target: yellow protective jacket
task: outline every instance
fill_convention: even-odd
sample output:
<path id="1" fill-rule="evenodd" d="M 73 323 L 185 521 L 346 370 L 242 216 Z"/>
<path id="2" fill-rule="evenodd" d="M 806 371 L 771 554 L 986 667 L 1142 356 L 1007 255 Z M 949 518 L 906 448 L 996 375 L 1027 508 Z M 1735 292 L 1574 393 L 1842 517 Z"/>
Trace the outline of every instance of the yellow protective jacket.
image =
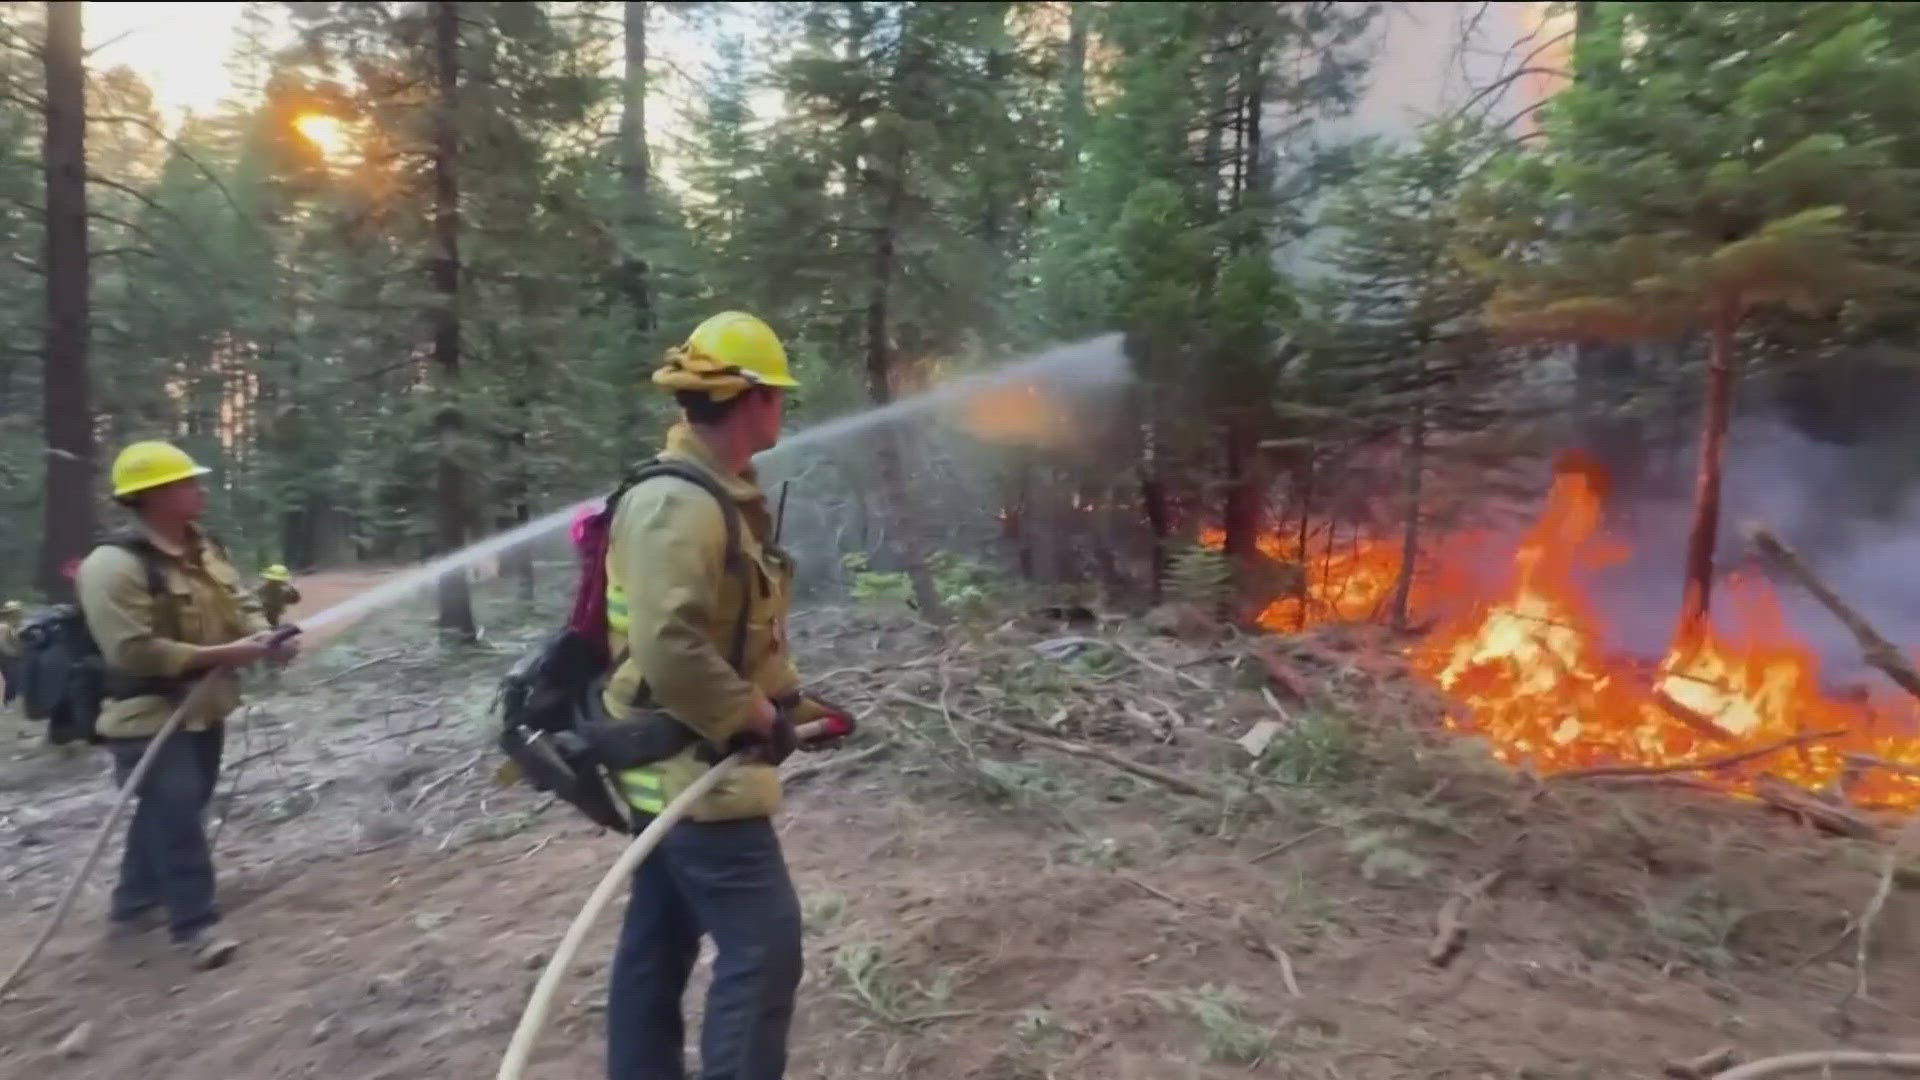
<path id="1" fill-rule="evenodd" d="M 243 587 L 238 573 L 217 546 L 196 530 L 183 551 L 148 533 L 147 538 L 160 553 L 165 590 L 158 598 L 151 592 L 147 566 L 140 555 L 111 544 L 99 546 L 83 561 L 75 577 L 80 603 L 89 630 L 109 667 L 130 676 L 175 678 L 185 674 L 199 648 L 224 644 L 268 629 L 255 600 Z M 96 727 L 105 738 L 132 738 L 155 734 L 175 708 L 166 696 L 155 694 L 105 702 Z M 216 681 L 198 709 L 182 719 L 182 730 L 201 731 L 220 722 L 240 704 L 236 673 L 223 669 L 202 676 Z"/>
<path id="2" fill-rule="evenodd" d="M 738 507 L 743 573 L 725 567 L 726 531 L 722 509 L 707 489 L 669 475 L 645 480 L 623 495 L 612 523 L 607 561 L 610 652 L 620 659 L 604 693 L 605 707 L 614 718 L 637 718 L 642 699 L 663 710 L 717 747 L 745 728 L 759 699 L 793 692 L 800 682 L 789 655 L 785 626 L 791 595 L 792 561 L 771 542 L 772 523 L 766 500 L 750 467 L 744 475 L 730 475 L 691 427 L 681 423 L 670 430 L 662 457 L 697 468 L 713 477 Z M 781 787 L 775 768 L 762 764 L 745 764 L 690 810 L 694 821 L 717 821 L 772 815 L 781 805 Z M 708 768 L 695 744 L 668 761 L 621 773 L 620 780 L 629 802 L 639 811 L 655 814 Z M 742 670 L 731 667 L 728 656 L 741 606 L 741 588 L 749 589 Z"/>

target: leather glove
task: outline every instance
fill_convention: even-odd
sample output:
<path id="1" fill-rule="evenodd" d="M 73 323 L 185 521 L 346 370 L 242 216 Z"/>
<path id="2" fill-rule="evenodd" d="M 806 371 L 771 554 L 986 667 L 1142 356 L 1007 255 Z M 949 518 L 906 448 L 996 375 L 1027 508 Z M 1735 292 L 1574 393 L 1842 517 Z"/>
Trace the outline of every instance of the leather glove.
<path id="1" fill-rule="evenodd" d="M 801 725 L 821 721 L 830 721 L 829 726 L 835 729 L 832 733 L 807 739 L 800 744 L 799 749 L 805 752 L 815 752 L 834 748 L 856 731 L 857 725 L 850 711 L 841 706 L 821 698 L 801 696 L 793 711 L 796 724 Z"/>

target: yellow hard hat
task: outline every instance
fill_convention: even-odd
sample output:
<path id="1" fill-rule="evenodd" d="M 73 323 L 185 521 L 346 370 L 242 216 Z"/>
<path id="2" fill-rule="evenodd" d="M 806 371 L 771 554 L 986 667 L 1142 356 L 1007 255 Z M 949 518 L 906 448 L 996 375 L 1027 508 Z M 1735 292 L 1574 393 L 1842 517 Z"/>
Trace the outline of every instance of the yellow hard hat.
<path id="1" fill-rule="evenodd" d="M 669 350 L 664 365 L 654 373 L 652 381 L 666 389 L 706 392 L 723 401 L 754 385 L 789 389 L 800 385 L 792 377 L 786 352 L 776 333 L 761 319 L 743 312 L 731 311 L 712 316 L 695 328 L 681 348 Z"/>
<path id="2" fill-rule="evenodd" d="M 141 441 L 127 446 L 116 458 L 112 468 L 113 495 L 118 498 L 208 474 L 211 470 L 199 465 L 184 452 L 169 443 L 158 441 Z"/>
<path id="3" fill-rule="evenodd" d="M 24 610 L 21 602 L 9 600 L 0 605 L 0 616 L 13 616 L 21 614 Z"/>
<path id="4" fill-rule="evenodd" d="M 290 580 L 289 570 L 283 565 L 275 564 L 266 568 L 262 573 L 263 580 L 285 583 Z"/>

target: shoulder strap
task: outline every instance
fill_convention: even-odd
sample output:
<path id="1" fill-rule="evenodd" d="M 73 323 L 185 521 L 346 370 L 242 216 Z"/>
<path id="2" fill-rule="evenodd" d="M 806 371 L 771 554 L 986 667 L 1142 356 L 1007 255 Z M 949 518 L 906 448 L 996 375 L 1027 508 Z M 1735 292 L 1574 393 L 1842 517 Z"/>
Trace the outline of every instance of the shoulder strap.
<path id="1" fill-rule="evenodd" d="M 710 474 L 696 467 L 668 459 L 656 458 L 631 472 L 608 503 L 610 509 L 617 509 L 619 500 L 634 486 L 654 477 L 669 476 L 692 483 L 706 491 L 719 504 L 725 528 L 724 564 L 727 571 L 741 576 L 741 599 L 733 630 L 728 657 L 730 665 L 744 677 L 745 645 L 753 582 L 747 579 L 747 568 L 741 546 L 741 515 L 732 498 Z"/>
<path id="2" fill-rule="evenodd" d="M 148 589 L 151 595 L 157 599 L 167 594 L 163 555 L 148 538 L 141 534 L 131 531 L 123 531 L 109 535 L 103 542 L 108 545 L 121 548 L 137 557 L 145 570 Z"/>
<path id="3" fill-rule="evenodd" d="M 171 603 L 165 601 L 168 596 L 163 553 L 144 535 L 134 530 L 123 530 L 109 535 L 103 542 L 108 545 L 121 548 L 139 559 L 145 572 L 148 591 L 154 602 L 156 620 L 163 623 L 162 629 L 170 636 L 178 636 L 177 616 Z"/>

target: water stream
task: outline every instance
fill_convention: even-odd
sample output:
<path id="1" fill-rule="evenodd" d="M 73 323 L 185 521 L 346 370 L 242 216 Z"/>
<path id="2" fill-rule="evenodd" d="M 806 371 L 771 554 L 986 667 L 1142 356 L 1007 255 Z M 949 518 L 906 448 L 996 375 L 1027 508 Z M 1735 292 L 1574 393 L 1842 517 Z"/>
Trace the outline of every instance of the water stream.
<path id="1" fill-rule="evenodd" d="M 1128 375 L 1119 334 L 1109 334 L 1046 351 L 946 382 L 888 405 L 827 420 L 784 438 L 777 446 L 757 457 L 757 463 L 790 472 L 797 456 L 890 423 L 927 416 L 984 393 L 1016 386 L 1032 386 L 1042 393 L 1070 399 L 1119 385 Z M 358 620 L 430 586 L 446 574 L 479 564 L 566 528 L 580 508 L 595 503 L 601 495 L 560 507 L 535 520 L 402 572 L 361 593 L 300 621 L 305 632 L 317 633 Z"/>

